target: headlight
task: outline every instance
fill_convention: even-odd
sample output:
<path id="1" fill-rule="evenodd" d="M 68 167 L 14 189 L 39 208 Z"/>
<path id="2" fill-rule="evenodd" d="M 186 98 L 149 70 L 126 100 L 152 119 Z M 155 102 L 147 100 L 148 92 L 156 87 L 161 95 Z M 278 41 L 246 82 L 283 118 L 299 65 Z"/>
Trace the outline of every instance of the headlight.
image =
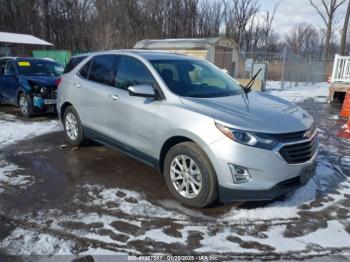
<path id="1" fill-rule="evenodd" d="M 47 92 L 47 88 L 45 87 L 41 87 L 40 91 L 43 95 L 44 94 Z"/>
<path id="2" fill-rule="evenodd" d="M 217 128 L 226 136 L 232 140 L 239 143 L 246 145 L 270 150 L 274 148 L 278 142 L 277 140 L 267 134 L 257 133 L 233 129 L 222 125 L 218 123 L 215 123 Z"/>
<path id="3" fill-rule="evenodd" d="M 35 93 L 39 93 L 41 88 L 39 85 L 32 85 L 32 88 Z"/>

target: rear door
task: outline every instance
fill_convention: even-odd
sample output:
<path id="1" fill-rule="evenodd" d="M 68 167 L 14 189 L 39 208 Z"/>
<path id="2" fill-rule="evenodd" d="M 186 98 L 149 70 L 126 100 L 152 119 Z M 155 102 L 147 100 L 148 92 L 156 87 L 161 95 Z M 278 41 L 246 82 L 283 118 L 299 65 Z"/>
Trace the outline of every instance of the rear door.
<path id="1" fill-rule="evenodd" d="M 6 69 L 7 60 L 5 59 L 1 59 L 0 62 L 0 101 L 5 101 L 4 92 L 5 92 L 4 87 L 5 86 L 4 81 L 5 67 Z"/>
<path id="2" fill-rule="evenodd" d="M 18 77 L 18 73 L 17 68 L 14 62 L 10 60 L 8 60 L 5 69 L 5 73 L 3 76 L 3 95 L 6 101 L 10 102 L 15 104 L 17 99 L 17 91 L 19 86 Z"/>
<path id="3" fill-rule="evenodd" d="M 123 122 L 124 109 L 118 101 L 119 99 L 124 100 L 125 92 L 114 87 L 115 83 L 115 77 L 117 64 L 119 63 L 119 57 L 115 55 L 106 55 L 99 55 L 95 56 L 86 64 L 82 68 L 78 74 L 75 82 L 74 79 L 72 88 L 75 93 L 71 95 L 75 99 L 74 103 L 84 126 L 94 131 L 111 138 L 117 137 L 118 139 L 123 140 L 126 133 L 126 123 Z M 112 126 L 110 122 L 116 123 Z M 116 128 L 115 130 L 111 130 L 111 128 Z"/>

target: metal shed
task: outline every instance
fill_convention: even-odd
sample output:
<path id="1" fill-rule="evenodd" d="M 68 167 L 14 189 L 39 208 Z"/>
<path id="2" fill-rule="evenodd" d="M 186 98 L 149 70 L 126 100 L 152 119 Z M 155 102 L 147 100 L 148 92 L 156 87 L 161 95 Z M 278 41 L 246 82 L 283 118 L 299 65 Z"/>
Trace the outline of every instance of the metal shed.
<path id="1" fill-rule="evenodd" d="M 222 37 L 214 37 L 210 38 L 191 38 L 165 39 L 151 40 L 147 39 L 137 42 L 134 46 L 135 50 L 136 49 L 164 50 L 172 52 L 190 55 L 197 57 L 206 59 L 221 68 L 227 70 L 230 75 L 235 76 L 238 71 L 238 46 L 232 38 Z"/>
<path id="2" fill-rule="evenodd" d="M 53 44 L 36 37 L 32 35 L 24 34 L 13 33 L 5 32 L 0 32 L 0 45 L 2 42 L 4 46 L 0 46 L 0 55 L 9 56 L 11 52 L 10 46 L 14 44 L 33 45 L 49 46 L 53 46 Z"/>

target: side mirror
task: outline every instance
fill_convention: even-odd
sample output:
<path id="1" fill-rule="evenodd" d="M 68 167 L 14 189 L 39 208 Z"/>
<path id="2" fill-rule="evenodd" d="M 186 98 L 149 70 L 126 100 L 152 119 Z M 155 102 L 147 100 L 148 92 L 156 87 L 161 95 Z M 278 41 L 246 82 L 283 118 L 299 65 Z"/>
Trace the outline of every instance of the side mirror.
<path id="1" fill-rule="evenodd" d="M 129 95 L 131 96 L 148 97 L 155 97 L 156 95 L 154 88 L 150 85 L 142 84 L 138 85 L 136 85 L 130 86 L 128 87 Z"/>

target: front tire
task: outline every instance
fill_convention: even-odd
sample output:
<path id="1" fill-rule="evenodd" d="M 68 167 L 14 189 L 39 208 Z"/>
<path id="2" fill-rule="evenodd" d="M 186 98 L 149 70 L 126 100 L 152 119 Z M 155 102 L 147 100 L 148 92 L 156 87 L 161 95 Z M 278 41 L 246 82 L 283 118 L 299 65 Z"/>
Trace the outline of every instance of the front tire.
<path id="1" fill-rule="evenodd" d="M 208 206 L 216 200 L 218 195 L 218 184 L 215 172 L 209 159 L 203 150 L 196 144 L 192 142 L 184 142 L 176 145 L 169 150 L 165 158 L 164 165 L 164 174 L 167 185 L 172 195 L 180 202 L 186 205 L 196 207 L 201 207 Z"/>
<path id="2" fill-rule="evenodd" d="M 23 117 L 28 118 L 32 117 L 33 113 L 33 106 L 31 101 L 29 97 L 30 96 L 23 93 L 22 92 L 19 96 L 18 101 L 19 108 L 21 113 Z"/>
<path id="3" fill-rule="evenodd" d="M 73 106 L 68 106 L 64 112 L 63 121 L 66 137 L 69 143 L 73 146 L 79 146 L 85 143 L 86 139 L 85 135 L 84 134 L 83 127 L 78 114 L 76 110 L 75 110 Z"/>

